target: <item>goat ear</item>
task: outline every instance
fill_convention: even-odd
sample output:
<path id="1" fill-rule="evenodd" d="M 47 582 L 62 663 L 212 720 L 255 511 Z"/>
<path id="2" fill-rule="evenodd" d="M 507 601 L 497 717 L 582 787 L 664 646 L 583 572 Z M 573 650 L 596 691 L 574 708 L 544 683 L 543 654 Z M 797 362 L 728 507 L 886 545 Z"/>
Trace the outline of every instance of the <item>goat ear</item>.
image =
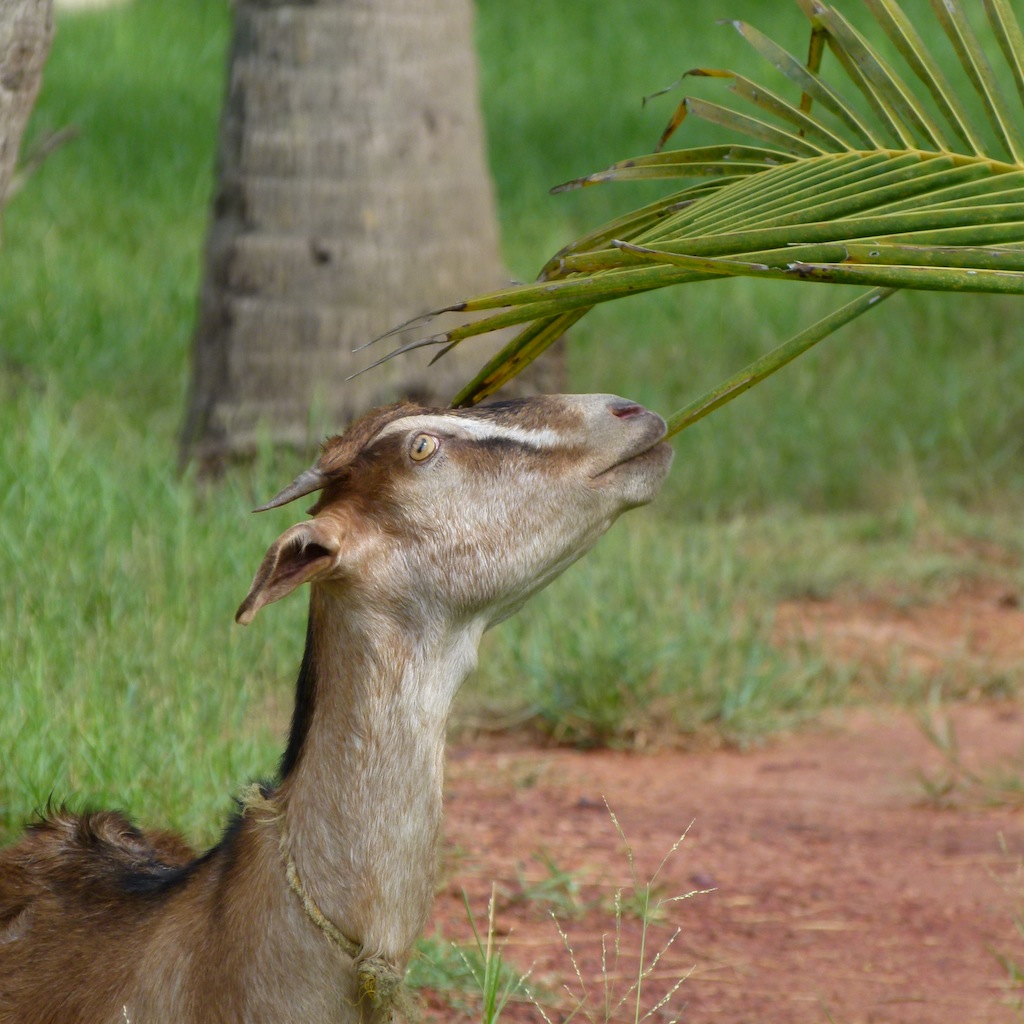
<path id="1" fill-rule="evenodd" d="M 248 594 L 236 613 L 235 621 L 247 626 L 261 607 L 284 597 L 334 564 L 340 546 L 339 539 L 324 520 L 314 520 L 291 526 L 269 548 L 256 574 Z"/>

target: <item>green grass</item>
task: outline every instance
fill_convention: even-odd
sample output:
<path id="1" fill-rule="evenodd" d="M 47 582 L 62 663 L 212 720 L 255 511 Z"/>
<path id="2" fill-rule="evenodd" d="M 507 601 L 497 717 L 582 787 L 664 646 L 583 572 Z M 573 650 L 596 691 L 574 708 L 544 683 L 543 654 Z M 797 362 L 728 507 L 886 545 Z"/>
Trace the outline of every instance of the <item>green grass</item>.
<path id="1" fill-rule="evenodd" d="M 1004 893 L 1012 927 L 1008 946 L 1005 938 L 990 947 L 993 954 L 1005 971 L 1008 990 L 1007 1002 L 1018 1020 L 1024 1018 L 1024 950 L 1024 863 L 1019 856 L 1012 855 L 1006 846 L 1004 838 L 999 837 L 1005 862 L 1000 883 Z"/>
<path id="2" fill-rule="evenodd" d="M 448 1019 L 464 1019 L 482 1024 L 496 1024 L 508 1003 L 532 1001 L 533 997 L 528 987 L 529 971 L 522 973 L 504 959 L 504 941 L 496 935 L 496 896 L 492 889 L 485 918 L 479 924 L 467 894 L 463 890 L 463 899 L 473 939 L 472 944 L 458 944 L 447 941 L 439 934 L 422 937 L 418 942 L 406 976 L 407 984 L 415 991 L 427 989 L 443 994 Z"/>
<path id="3" fill-rule="evenodd" d="M 151 445 L 146 426 L 106 408 L 100 421 L 96 404 L 84 399 L 69 408 L 54 392 L 26 389 L 4 401 L 5 441 L 0 487 L 2 513 L 4 712 L 0 736 L 0 821 L 9 829 L 48 799 L 80 794 L 91 802 L 124 806 L 152 821 L 168 818 L 189 834 L 209 840 L 228 807 L 227 778 L 236 783 L 271 770 L 279 736 L 271 735 L 260 709 L 274 683 L 286 675 L 301 649 L 301 607 L 287 608 L 270 630 L 241 631 L 232 625 L 233 608 L 244 595 L 258 538 L 239 528 L 239 510 L 251 501 L 236 483 L 206 500 L 196 496 L 190 482 L 177 480 L 167 462 L 171 445 Z"/>
<path id="4" fill-rule="evenodd" d="M 241 784 L 274 771 L 303 640 L 303 600 L 285 602 L 244 632 L 230 621 L 266 546 L 295 515 L 288 509 L 252 519 L 246 511 L 289 479 L 303 457 L 269 457 L 204 491 L 175 469 L 228 33 L 228 6 L 218 0 L 171 4 L 137 0 L 123 9 L 61 16 L 30 139 L 74 123 L 81 136 L 50 157 L 6 210 L 0 264 L 0 667 L 4 696 L 0 727 L 0 841 L 49 798 L 121 806 L 147 823 L 170 823 L 201 844 L 212 839 Z M 681 737 L 749 743 L 840 702 L 877 697 L 870 685 L 810 652 L 781 651 L 771 642 L 774 604 L 781 597 L 871 588 L 898 578 L 914 593 L 931 594 L 961 575 L 1001 573 L 1019 586 L 1020 568 L 985 563 L 942 538 L 980 538 L 1019 557 L 1024 541 L 1017 518 L 1024 464 L 1023 357 L 1013 299 L 898 296 L 754 392 L 679 438 L 673 476 L 655 508 L 629 515 L 593 554 L 487 641 L 480 674 L 465 695 L 463 719 L 528 720 L 565 742 L 639 744 Z M 549 185 L 651 147 L 676 100 L 670 95 L 641 110 L 640 97 L 670 83 L 687 66 L 749 61 L 737 35 L 713 22 L 728 13 L 765 21 L 756 2 L 480 2 L 478 18 L 484 99 L 509 266 L 525 277 L 569 237 L 635 202 L 637 192 L 607 188 L 550 198 Z M 573 390 L 615 390 L 668 412 L 837 303 L 836 292 L 738 281 L 625 302 L 596 312 L 573 331 L 570 365 Z M 771 28 L 798 50 L 806 44 L 802 21 L 773 8 Z"/>
<path id="5" fill-rule="evenodd" d="M 966 763 L 962 757 L 957 731 L 953 721 L 943 704 L 941 694 L 933 692 L 917 711 L 921 732 L 941 761 L 940 767 L 929 772 L 918 770 L 917 775 L 924 799 L 928 805 L 942 809 L 958 807 L 995 806 L 1020 808 L 1024 803 L 1024 760 L 1019 756 L 983 769 L 978 769 Z M 1019 913 L 1014 916 L 1018 927 L 1024 923 L 1024 916 Z M 1021 872 L 1018 864 L 1018 883 Z"/>
<path id="6" fill-rule="evenodd" d="M 890 673 L 829 662 L 813 645 L 780 647 L 774 639 L 774 607 L 779 600 L 887 594 L 892 600 L 913 603 L 940 600 L 963 581 L 1002 579 L 1010 589 L 1019 587 L 1024 534 L 1014 518 L 944 509 L 916 509 L 910 504 L 881 513 L 860 511 L 826 515 L 798 514 L 790 509 L 724 521 L 671 523 L 671 543 L 666 543 L 666 513 L 644 513 L 616 528 L 584 563 L 553 584 L 514 619 L 486 639 L 476 681 L 463 696 L 463 717 L 468 721 L 527 722 L 559 741 L 586 747 L 602 745 L 637 747 L 719 740 L 745 747 L 778 730 L 800 726 L 831 706 L 867 701 L 919 702 L 938 684 L 949 700 L 971 693 L 1013 694 L 1017 685 L 1011 677 L 924 679 L 892 664 Z M 1007 554 L 999 565 L 991 559 L 990 543 Z"/>

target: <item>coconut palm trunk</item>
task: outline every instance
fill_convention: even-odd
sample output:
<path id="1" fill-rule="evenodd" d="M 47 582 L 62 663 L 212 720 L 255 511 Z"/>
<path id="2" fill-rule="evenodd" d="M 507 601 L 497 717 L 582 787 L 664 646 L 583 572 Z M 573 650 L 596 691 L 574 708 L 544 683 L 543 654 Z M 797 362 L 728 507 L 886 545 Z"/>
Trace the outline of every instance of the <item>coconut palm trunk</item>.
<path id="1" fill-rule="evenodd" d="M 291 2 L 239 0 L 219 142 L 219 165 L 195 335 L 192 381 L 183 439 L 184 451 L 208 465 L 252 451 L 261 439 L 303 445 L 366 408 L 403 395 L 443 404 L 488 354 L 477 351 L 428 371 L 429 353 L 347 381 L 375 356 L 351 350 L 442 299 L 495 287 L 506 280 L 478 101 L 471 0 L 307 0 Z"/>
<path id="2" fill-rule="evenodd" d="M 13 176 L 22 135 L 40 85 L 43 67 L 50 48 L 53 30 L 53 0 L 0 0 L 0 209 Z"/>

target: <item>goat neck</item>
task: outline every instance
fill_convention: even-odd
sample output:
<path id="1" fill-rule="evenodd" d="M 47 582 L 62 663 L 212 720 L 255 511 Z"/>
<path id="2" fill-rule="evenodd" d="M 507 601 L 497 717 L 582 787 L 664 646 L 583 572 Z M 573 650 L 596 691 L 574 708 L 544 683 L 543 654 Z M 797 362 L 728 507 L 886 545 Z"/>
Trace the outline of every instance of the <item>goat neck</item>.
<path id="1" fill-rule="evenodd" d="M 413 943 L 426 923 L 433 897 L 437 845 L 441 828 L 444 746 L 450 708 L 458 688 L 474 664 L 483 623 L 478 619 L 449 625 L 423 621 L 415 627 L 388 612 L 368 608 L 344 589 L 313 585 L 300 700 L 312 703 L 293 724 L 292 761 L 277 793 L 288 850 L 302 884 L 327 918 L 366 952 L 403 968 Z"/>

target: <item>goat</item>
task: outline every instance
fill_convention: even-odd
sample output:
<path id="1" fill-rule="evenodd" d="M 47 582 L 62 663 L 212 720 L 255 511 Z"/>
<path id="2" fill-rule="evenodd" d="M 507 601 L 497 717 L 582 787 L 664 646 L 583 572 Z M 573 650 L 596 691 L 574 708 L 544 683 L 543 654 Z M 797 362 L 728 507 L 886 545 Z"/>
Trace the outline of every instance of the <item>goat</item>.
<path id="1" fill-rule="evenodd" d="M 290 527 L 271 545 L 235 618 L 247 625 L 263 606 L 311 584 L 307 634 L 289 735 L 276 785 L 252 787 L 218 845 L 199 857 L 170 833 L 141 833 L 119 813 L 48 813 L 0 856 L 0 1023 L 7 1024 L 384 1023 L 403 1010 L 401 978 L 432 905 L 439 834 L 446 727 L 454 695 L 474 664 L 482 632 L 512 613 L 591 547 L 622 512 L 653 500 L 673 459 L 661 417 L 614 395 L 536 396 L 469 410 L 438 410 L 404 403 L 375 410 L 323 445 L 318 461 L 263 509 L 320 491 L 308 519 Z"/>

